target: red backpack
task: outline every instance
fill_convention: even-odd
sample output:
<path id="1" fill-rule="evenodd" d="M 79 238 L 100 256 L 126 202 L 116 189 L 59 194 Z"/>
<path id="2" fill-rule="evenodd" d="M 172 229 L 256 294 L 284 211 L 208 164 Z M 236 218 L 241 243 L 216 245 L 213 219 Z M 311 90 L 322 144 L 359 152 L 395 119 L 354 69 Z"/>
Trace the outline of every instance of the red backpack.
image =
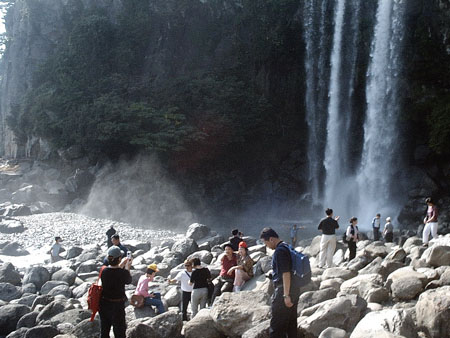
<path id="1" fill-rule="evenodd" d="M 102 285 L 99 284 L 100 279 L 103 271 L 106 266 L 103 266 L 100 270 L 100 272 L 97 281 L 91 285 L 88 291 L 87 301 L 88 305 L 88 309 L 92 310 L 92 314 L 90 319 L 91 323 L 94 319 L 96 314 L 99 310 L 100 305 L 100 301 L 102 293 Z"/>

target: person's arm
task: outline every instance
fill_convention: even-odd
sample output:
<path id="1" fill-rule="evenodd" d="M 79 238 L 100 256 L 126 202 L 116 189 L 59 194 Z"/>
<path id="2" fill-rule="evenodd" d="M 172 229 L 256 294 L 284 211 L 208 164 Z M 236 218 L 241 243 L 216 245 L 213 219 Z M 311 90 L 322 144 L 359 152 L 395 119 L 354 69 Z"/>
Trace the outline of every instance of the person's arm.
<path id="1" fill-rule="evenodd" d="M 282 274 L 283 282 L 283 286 L 284 294 L 283 296 L 285 304 L 289 308 L 293 306 L 292 300 L 291 300 L 290 296 L 291 276 L 291 272 L 289 271 L 290 272 L 285 272 Z"/>
<path id="2" fill-rule="evenodd" d="M 322 231 L 322 221 L 321 221 L 318 226 L 318 230 Z"/>
<path id="3" fill-rule="evenodd" d="M 346 232 L 346 236 L 347 238 L 351 237 L 351 228 L 352 227 L 348 226 Z"/>
<path id="4" fill-rule="evenodd" d="M 190 279 L 188 283 L 189 285 L 193 285 L 194 283 L 194 278 L 196 274 L 195 272 L 197 271 L 193 271 L 191 274 L 191 275 Z"/>

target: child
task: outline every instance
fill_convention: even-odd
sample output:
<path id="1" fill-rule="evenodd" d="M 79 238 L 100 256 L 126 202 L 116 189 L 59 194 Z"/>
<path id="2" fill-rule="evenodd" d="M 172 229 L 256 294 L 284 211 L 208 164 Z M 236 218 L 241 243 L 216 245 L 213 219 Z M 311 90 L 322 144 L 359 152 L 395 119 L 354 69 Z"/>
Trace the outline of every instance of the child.
<path id="1" fill-rule="evenodd" d="M 161 299 L 161 294 L 159 293 L 148 292 L 148 286 L 149 282 L 153 281 L 157 271 L 158 273 L 157 264 L 150 264 L 147 269 L 146 274 L 140 277 L 138 283 L 135 293 L 135 295 L 140 295 L 144 297 L 144 305 L 151 306 L 151 305 L 156 306 L 159 314 L 164 313 L 165 309 Z"/>
<path id="2" fill-rule="evenodd" d="M 62 240 L 61 237 L 57 236 L 56 238 L 55 236 L 55 243 L 51 248 L 49 252 L 51 257 L 51 263 L 53 263 L 59 261 L 63 259 L 61 256 L 59 256 L 60 253 L 65 251 L 65 250 L 61 245 Z"/>

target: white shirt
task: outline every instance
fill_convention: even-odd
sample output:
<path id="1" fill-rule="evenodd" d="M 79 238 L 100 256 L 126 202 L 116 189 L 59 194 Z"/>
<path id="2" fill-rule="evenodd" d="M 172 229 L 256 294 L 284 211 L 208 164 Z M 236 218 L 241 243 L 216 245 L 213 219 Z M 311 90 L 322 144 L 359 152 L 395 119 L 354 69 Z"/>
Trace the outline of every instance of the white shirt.
<path id="1" fill-rule="evenodd" d="M 192 272 L 188 272 L 187 270 L 182 270 L 184 271 L 180 271 L 175 278 L 175 280 L 180 281 L 181 285 L 181 290 L 187 292 L 192 292 L 193 288 L 193 285 L 189 285 L 189 283 Z"/>
<path id="2" fill-rule="evenodd" d="M 52 247 L 50 251 L 52 256 L 59 256 L 59 255 L 61 248 L 61 244 L 57 243 L 55 243 Z"/>

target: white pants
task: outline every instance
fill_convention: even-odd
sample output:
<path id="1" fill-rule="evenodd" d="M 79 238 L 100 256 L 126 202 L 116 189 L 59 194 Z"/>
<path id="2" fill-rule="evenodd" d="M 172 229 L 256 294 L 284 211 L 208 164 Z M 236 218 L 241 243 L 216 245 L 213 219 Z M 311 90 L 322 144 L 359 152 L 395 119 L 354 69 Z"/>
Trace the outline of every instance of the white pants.
<path id="1" fill-rule="evenodd" d="M 430 232 L 433 238 L 437 238 L 438 222 L 429 222 L 431 223 L 426 223 L 423 232 L 423 244 L 428 244 Z"/>
<path id="2" fill-rule="evenodd" d="M 194 318 L 198 311 L 198 307 L 200 304 L 200 309 L 201 309 L 205 308 L 207 300 L 208 293 L 208 289 L 206 288 L 201 288 L 197 289 L 193 289 L 191 296 L 191 302 L 192 318 Z"/>
<path id="3" fill-rule="evenodd" d="M 335 252 L 336 244 L 336 236 L 334 235 L 327 235 L 323 234 L 321 238 L 320 247 L 320 252 L 319 267 L 324 267 L 326 262 L 326 264 L 328 268 L 332 267 L 333 261 L 333 256 Z"/>

